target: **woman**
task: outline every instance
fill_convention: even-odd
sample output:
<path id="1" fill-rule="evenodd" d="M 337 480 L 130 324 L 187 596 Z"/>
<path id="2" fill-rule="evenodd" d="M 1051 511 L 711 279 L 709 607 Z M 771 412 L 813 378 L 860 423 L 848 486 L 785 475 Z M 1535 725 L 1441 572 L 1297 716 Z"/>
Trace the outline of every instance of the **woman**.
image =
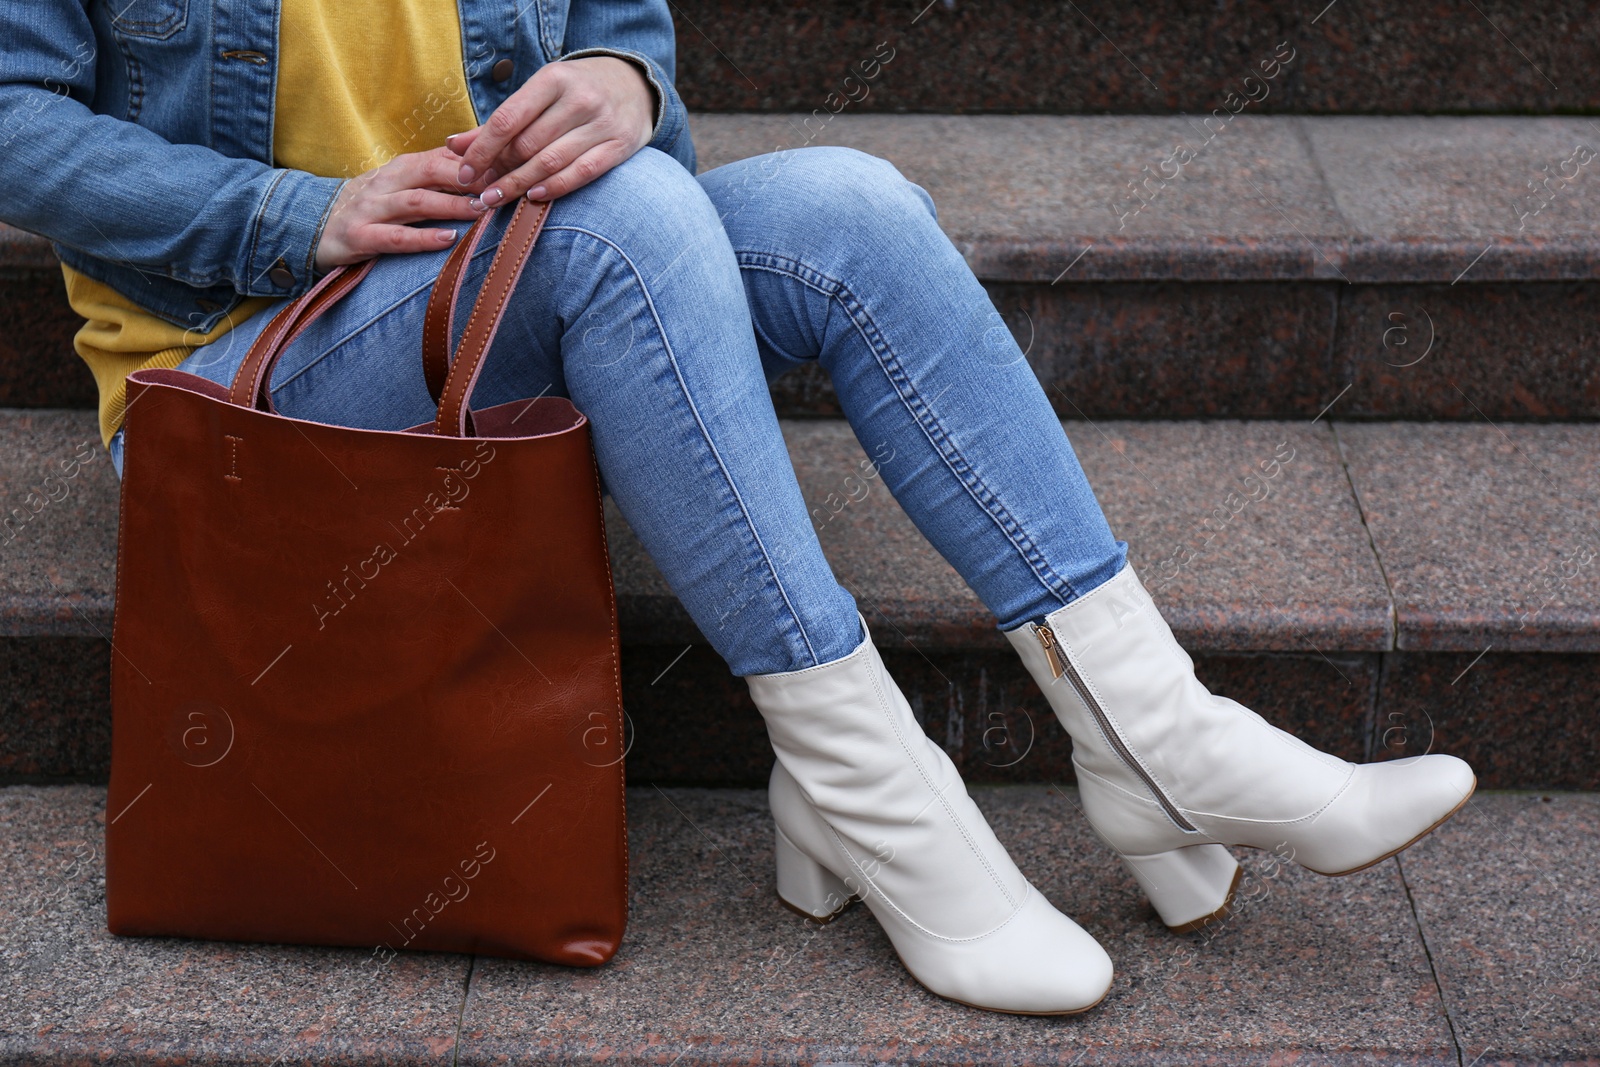
<path id="1" fill-rule="evenodd" d="M 334 266 L 384 256 L 359 290 L 290 346 L 271 384 L 278 410 L 290 417 L 395 430 L 433 417 L 416 347 L 428 290 L 452 242 L 480 212 L 524 196 L 555 201 L 476 395 L 483 406 L 542 392 L 568 396 L 589 417 L 605 486 L 706 637 L 749 687 L 778 754 L 770 785 L 780 899 L 819 921 L 863 898 L 911 972 L 934 993 L 992 1010 L 1059 1015 L 1091 1008 L 1110 988 L 1112 964 L 1097 942 L 1033 890 L 991 831 L 944 752 L 925 738 L 819 548 L 780 435 L 766 382 L 808 360 L 828 370 L 846 416 L 899 503 L 985 602 L 1071 734 L 1084 809 L 1173 928 L 1192 928 L 1224 913 L 1239 871 L 1227 844 L 1277 849 L 1324 874 L 1356 870 L 1407 846 L 1462 805 L 1475 784 L 1469 768 L 1448 755 L 1358 767 L 1318 752 L 1204 688 L 1125 559 L 1039 386 L 962 258 L 938 228 L 931 199 L 884 161 L 846 149 L 810 148 L 741 161 L 698 176 L 684 107 L 673 87 L 674 41 L 665 0 L 516 3 L 492 0 L 280 0 L 279 8 L 235 0 L 54 0 L 5 8 L 0 78 L 5 219 L 57 242 L 72 303 L 87 319 L 76 343 L 102 388 L 101 428 L 120 473 L 125 374 L 142 366 L 175 366 L 226 384 L 273 307 Z M 468 290 L 482 282 L 498 228 L 474 260 Z"/>

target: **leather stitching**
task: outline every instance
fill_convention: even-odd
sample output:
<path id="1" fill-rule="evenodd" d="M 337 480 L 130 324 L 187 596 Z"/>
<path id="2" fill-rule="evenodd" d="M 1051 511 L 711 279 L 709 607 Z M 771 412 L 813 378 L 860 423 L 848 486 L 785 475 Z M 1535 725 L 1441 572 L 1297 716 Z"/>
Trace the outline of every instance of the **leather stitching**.
<path id="1" fill-rule="evenodd" d="M 609 642 L 614 696 L 618 713 L 617 721 L 619 745 L 623 742 L 625 728 L 623 699 L 621 688 L 619 639 L 613 575 L 605 522 L 600 474 L 591 439 L 588 448 L 595 484 L 595 499 L 599 522 L 599 553 L 604 566 L 610 608 L 608 619 L 610 635 Z M 629 849 L 628 844 L 625 760 L 619 759 L 617 765 L 622 821 L 620 843 L 624 886 L 629 885 Z M 624 927 L 631 908 L 630 894 L 625 891 L 622 895 L 624 910 Z M 583 428 L 589 425 L 585 416 L 578 425 Z"/>
<path id="2" fill-rule="evenodd" d="M 1019 906 L 1010 890 L 971 835 L 963 820 L 958 816 L 943 790 L 936 788 L 930 775 L 916 755 L 897 720 L 880 680 L 886 670 L 878 656 L 868 656 L 870 681 L 877 698 L 878 709 L 899 743 L 902 751 L 966 843 L 969 849 L 1000 890 L 1007 903 L 1015 907 Z M 926 735 L 921 733 L 919 727 L 919 739 L 927 741 Z M 958 774 L 956 784 L 961 785 Z"/>
<path id="3" fill-rule="evenodd" d="M 424 317 L 423 348 L 425 377 L 431 393 L 441 393 L 448 375 L 449 358 L 448 349 L 460 293 L 468 264 L 475 256 L 491 215 L 486 213 L 470 229 L 448 258 L 430 293 Z"/>
<path id="4" fill-rule="evenodd" d="M 503 239 L 470 315 L 456 359 L 442 394 L 434 431 L 440 435 L 457 436 L 464 434 L 467 415 L 466 404 L 502 315 L 505 303 L 514 289 L 530 250 L 540 233 L 550 210 L 550 202 L 543 202 L 529 227 L 529 231 L 506 260 L 507 268 L 497 270 L 507 250 Z M 486 293 L 492 298 L 494 304 L 489 310 L 489 325 L 481 342 L 474 338 L 474 329 L 482 312 Z M 520 213 L 528 201 L 522 201 L 514 211 Z M 514 227 L 519 220 L 514 213 L 510 226 Z M 453 432 L 443 433 L 448 428 Z"/>
<path id="5" fill-rule="evenodd" d="M 910 916 L 871 879 L 866 876 L 864 871 L 845 845 L 837 831 L 818 814 L 819 818 L 853 872 L 857 874 L 864 885 L 870 886 L 884 904 L 888 907 L 907 925 L 929 939 L 950 944 L 970 944 L 992 936 L 1010 924 L 1024 908 L 1033 890 L 1031 884 L 1025 884 L 1022 901 L 1014 903 L 1012 912 L 998 925 L 985 933 L 968 938 L 954 938 L 938 934 L 928 929 Z M 1007 902 L 1012 902 L 1010 894 L 1006 893 Z"/>

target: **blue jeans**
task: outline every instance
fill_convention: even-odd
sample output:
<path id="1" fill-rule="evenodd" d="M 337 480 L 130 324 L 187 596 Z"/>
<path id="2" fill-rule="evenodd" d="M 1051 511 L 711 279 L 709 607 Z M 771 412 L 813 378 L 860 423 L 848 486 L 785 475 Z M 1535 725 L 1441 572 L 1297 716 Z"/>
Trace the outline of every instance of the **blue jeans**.
<path id="1" fill-rule="evenodd" d="M 869 456 L 888 457 L 877 473 L 907 513 L 1007 629 L 1037 619 L 1116 575 L 1127 546 L 1114 538 L 1042 389 L 982 287 L 938 226 L 931 198 L 886 161 L 848 149 L 812 147 L 738 161 L 693 178 L 678 162 L 650 148 L 555 204 L 482 372 L 474 407 L 541 394 L 566 396 L 588 416 L 606 489 L 706 638 L 739 676 L 802 669 L 846 656 L 862 639 L 855 604 L 825 560 L 791 466 L 767 382 L 806 361 L 819 361 L 832 379 L 845 415 Z M 354 293 L 286 350 L 272 378 L 278 410 L 297 419 L 394 430 L 428 421 L 435 413 L 420 370 L 419 339 L 427 294 L 446 253 L 385 257 Z M 181 369 L 228 383 L 268 312 L 191 355 Z M 464 291 L 476 292 L 499 234 L 495 230 L 474 259 Z"/>

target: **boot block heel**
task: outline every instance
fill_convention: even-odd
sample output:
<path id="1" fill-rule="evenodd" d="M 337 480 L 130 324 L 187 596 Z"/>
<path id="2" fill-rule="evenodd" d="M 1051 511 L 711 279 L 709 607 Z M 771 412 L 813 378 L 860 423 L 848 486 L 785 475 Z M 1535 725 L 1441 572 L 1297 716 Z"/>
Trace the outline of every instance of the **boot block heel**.
<path id="1" fill-rule="evenodd" d="M 1145 856 L 1121 855 L 1122 859 L 1150 900 L 1164 924 L 1178 933 L 1192 932 L 1227 915 L 1240 877 L 1240 866 L 1224 845 L 1202 844 Z"/>
<path id="2" fill-rule="evenodd" d="M 779 828 L 775 827 L 776 887 L 780 902 L 793 911 L 810 920 L 820 923 L 829 923 L 856 901 L 856 897 L 843 881 L 805 854 Z"/>

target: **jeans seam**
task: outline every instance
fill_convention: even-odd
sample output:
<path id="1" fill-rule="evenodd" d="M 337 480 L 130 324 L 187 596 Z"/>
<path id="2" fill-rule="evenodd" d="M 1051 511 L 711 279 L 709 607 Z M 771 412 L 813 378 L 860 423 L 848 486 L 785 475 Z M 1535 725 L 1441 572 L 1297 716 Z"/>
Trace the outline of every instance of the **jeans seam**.
<path id="1" fill-rule="evenodd" d="M 750 250 L 735 251 L 741 269 L 756 269 L 792 278 L 837 302 L 854 324 L 907 411 L 921 429 L 938 456 L 971 497 L 1003 533 L 1046 592 L 1069 604 L 1074 596 L 1072 584 L 1057 574 L 1016 520 L 972 468 L 914 386 L 894 350 L 873 319 L 845 283 L 792 258 Z"/>
<path id="2" fill-rule="evenodd" d="M 720 453 L 709 435 L 684 379 L 680 366 L 641 271 L 624 250 L 604 236 L 581 227 L 571 225 L 547 226 L 546 232 L 563 231 L 585 235 L 610 248 L 622 259 L 634 276 L 656 328 L 683 400 L 698 427 L 702 440 L 721 471 L 724 483 L 738 509 L 748 533 L 761 555 L 773 583 L 814 665 L 819 662 L 815 649 L 800 617 L 789 597 L 770 554 Z"/>

